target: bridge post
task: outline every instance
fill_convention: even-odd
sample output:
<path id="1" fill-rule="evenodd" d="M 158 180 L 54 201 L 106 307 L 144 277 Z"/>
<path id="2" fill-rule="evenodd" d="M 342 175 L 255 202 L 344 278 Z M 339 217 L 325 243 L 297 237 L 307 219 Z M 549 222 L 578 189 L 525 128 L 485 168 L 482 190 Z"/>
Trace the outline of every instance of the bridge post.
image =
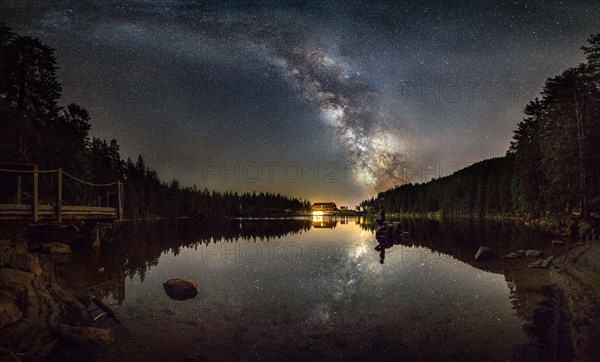
<path id="1" fill-rule="evenodd" d="M 123 221 L 124 217 L 123 208 L 123 203 L 122 199 L 123 195 L 122 192 L 122 188 L 123 184 L 119 180 L 117 183 L 117 198 L 118 206 L 117 204 L 118 209 L 117 211 L 118 215 L 118 219 L 119 221 Z"/>
<path id="2" fill-rule="evenodd" d="M 20 174 L 17 176 L 16 195 L 16 202 L 17 204 L 21 204 L 22 202 L 22 177 Z"/>
<path id="3" fill-rule="evenodd" d="M 39 199 L 39 169 L 37 164 L 33 166 L 33 203 L 32 207 L 33 213 L 33 218 L 34 222 L 38 222 L 39 220 L 39 207 L 38 203 Z"/>
<path id="4" fill-rule="evenodd" d="M 58 170 L 57 183 L 58 189 L 57 202 L 57 206 L 56 210 L 57 214 L 57 221 L 58 223 L 62 223 L 62 168 L 59 168 Z"/>

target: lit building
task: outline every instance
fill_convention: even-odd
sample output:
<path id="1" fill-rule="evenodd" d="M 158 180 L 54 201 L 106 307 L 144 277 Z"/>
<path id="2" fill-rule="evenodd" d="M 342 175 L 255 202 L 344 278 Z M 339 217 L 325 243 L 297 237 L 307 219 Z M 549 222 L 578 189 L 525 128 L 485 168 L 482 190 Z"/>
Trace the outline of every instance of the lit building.
<path id="1" fill-rule="evenodd" d="M 315 215 L 333 215 L 337 214 L 339 210 L 334 202 L 327 202 L 325 203 L 316 203 L 312 205 L 312 214 Z"/>

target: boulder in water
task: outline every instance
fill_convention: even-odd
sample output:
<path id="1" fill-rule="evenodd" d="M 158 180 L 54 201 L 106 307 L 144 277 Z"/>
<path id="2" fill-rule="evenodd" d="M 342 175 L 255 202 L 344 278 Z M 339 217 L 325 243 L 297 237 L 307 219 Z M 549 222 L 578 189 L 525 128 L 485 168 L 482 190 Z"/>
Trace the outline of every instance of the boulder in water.
<path id="1" fill-rule="evenodd" d="M 383 225 L 377 228 L 376 231 L 376 238 L 385 237 L 389 238 L 401 236 L 402 234 L 401 224 L 398 222 L 388 222 Z"/>
<path id="2" fill-rule="evenodd" d="M 175 300 L 185 300 L 195 298 L 199 291 L 198 286 L 198 282 L 196 281 L 184 280 L 186 279 L 173 278 L 175 279 L 170 279 L 163 283 L 164 290 L 169 297 Z"/>

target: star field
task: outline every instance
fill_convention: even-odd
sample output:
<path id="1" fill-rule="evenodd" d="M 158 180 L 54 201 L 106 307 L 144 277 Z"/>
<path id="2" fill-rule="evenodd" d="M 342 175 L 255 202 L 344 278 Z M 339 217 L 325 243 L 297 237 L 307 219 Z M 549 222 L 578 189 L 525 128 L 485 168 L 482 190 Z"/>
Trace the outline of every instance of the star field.
<path id="1" fill-rule="evenodd" d="M 123 157 L 140 155 L 165 179 L 177 178 L 181 183 L 220 190 L 267 190 L 319 201 L 331 200 L 350 205 L 398 183 L 421 181 L 447 173 L 475 161 L 504 154 L 525 104 L 539 94 L 544 79 L 583 60 L 580 47 L 592 33 L 597 33 L 600 7 L 595 1 L 422 2 L 356 1 L 216 1 L 200 2 L 181 0 L 153 1 L 138 0 L 121 2 L 105 1 L 5 1 L 0 4 L 0 19 L 20 34 L 36 36 L 56 50 L 64 104 L 75 102 L 89 109 L 93 122 L 92 136 L 118 139 Z"/>

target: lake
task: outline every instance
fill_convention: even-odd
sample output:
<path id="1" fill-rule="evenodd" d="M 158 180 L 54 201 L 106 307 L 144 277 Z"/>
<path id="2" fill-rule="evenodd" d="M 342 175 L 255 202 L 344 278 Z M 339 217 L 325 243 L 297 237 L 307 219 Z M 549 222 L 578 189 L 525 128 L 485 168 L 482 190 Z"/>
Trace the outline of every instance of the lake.
<path id="1" fill-rule="evenodd" d="M 90 300 L 93 296 L 115 309 L 121 325 L 101 316 L 95 324 L 114 328 L 118 338 L 114 344 L 94 355 L 97 360 L 268 360 L 278 358 L 303 360 L 392 359 L 415 360 L 508 360 L 522 357 L 524 351 L 531 350 L 532 341 L 518 312 L 516 286 L 503 275 L 482 270 L 472 259 L 479 245 L 489 245 L 499 254 L 546 245 L 550 237 L 512 223 L 420 220 L 402 220 L 402 228 L 409 232 L 381 254 L 372 226 L 360 216 L 331 218 L 254 220 L 224 220 L 201 223 L 186 221 L 131 224 L 108 233 L 115 239 L 104 242 L 98 253 L 89 248 L 76 248 L 70 260 L 59 267 L 59 272 L 78 293 Z M 161 285 L 171 277 L 198 280 L 200 292 L 196 298 L 184 301 L 171 300 Z M 94 317 L 100 313 L 90 301 L 87 308 Z"/>

